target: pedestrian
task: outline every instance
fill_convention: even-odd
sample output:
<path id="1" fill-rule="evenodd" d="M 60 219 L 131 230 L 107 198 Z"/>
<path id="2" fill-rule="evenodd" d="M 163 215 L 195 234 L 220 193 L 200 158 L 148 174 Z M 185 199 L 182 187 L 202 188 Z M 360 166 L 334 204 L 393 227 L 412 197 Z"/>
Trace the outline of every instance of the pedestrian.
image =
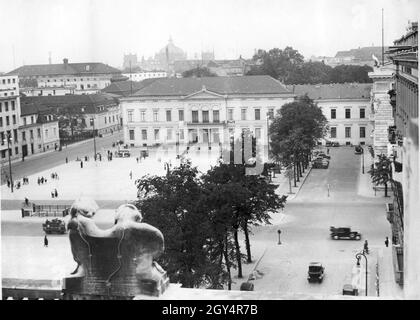
<path id="1" fill-rule="evenodd" d="M 389 243 L 389 241 L 388 237 L 386 237 L 385 242 L 386 247 L 388 247 Z"/>
<path id="2" fill-rule="evenodd" d="M 137 156 L 136 159 L 137 163 L 139 163 L 139 158 Z"/>
<path id="3" fill-rule="evenodd" d="M 329 154 L 330 149 L 328 147 L 327 150 L 327 154 Z"/>
<path id="4" fill-rule="evenodd" d="M 38 176 L 37 182 L 39 186 L 40 184 L 40 178 Z"/>
<path id="5" fill-rule="evenodd" d="M 53 191 L 51 191 L 51 196 L 53 199 L 55 195 Z"/>
<path id="6" fill-rule="evenodd" d="M 83 161 L 80 162 L 80 167 L 83 168 Z"/>
<path id="7" fill-rule="evenodd" d="M 57 199 L 58 195 L 58 192 L 56 188 L 54 191 L 55 198 L 56 197 Z"/>
<path id="8" fill-rule="evenodd" d="M 25 205 L 28 206 L 29 204 L 29 199 L 25 197 Z"/>
<path id="9" fill-rule="evenodd" d="M 48 247 L 48 239 L 46 235 L 44 237 L 44 247 Z"/>
<path id="10" fill-rule="evenodd" d="M 68 162 L 68 157 L 66 157 L 66 165 Z"/>
<path id="11" fill-rule="evenodd" d="M 129 174 L 130 178 L 131 180 L 132 178 L 132 172 L 131 170 Z"/>
<path id="12" fill-rule="evenodd" d="M 10 188 L 11 184 L 10 180 L 8 178 L 7 183 L 7 187 Z"/>
<path id="13" fill-rule="evenodd" d="M 44 177 L 41 177 L 41 184 L 45 183 L 44 182 Z"/>
<path id="14" fill-rule="evenodd" d="M 367 239 L 366 241 L 365 239 L 364 246 L 364 252 L 368 254 L 369 254 L 368 243 Z"/>

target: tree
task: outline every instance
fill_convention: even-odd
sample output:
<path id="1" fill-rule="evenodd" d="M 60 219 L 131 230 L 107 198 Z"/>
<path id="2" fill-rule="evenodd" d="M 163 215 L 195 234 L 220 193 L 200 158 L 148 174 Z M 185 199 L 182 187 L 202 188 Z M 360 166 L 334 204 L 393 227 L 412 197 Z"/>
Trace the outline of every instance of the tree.
<path id="1" fill-rule="evenodd" d="M 209 285 L 214 288 L 222 286 L 227 280 L 226 274 L 223 263 L 216 259 L 213 250 L 214 242 L 218 240 L 212 232 L 213 228 L 206 203 L 203 198 L 203 191 L 197 168 L 191 166 L 190 162 L 170 171 L 168 175 L 162 177 L 156 176 L 145 176 L 135 182 L 139 190 L 139 199 L 136 204 L 144 216 L 144 221 L 153 225 L 162 231 L 165 238 L 165 251 L 159 261 L 167 271 L 171 281 L 180 282 L 185 287 L 199 287 L 203 285 Z"/>
<path id="2" fill-rule="evenodd" d="M 384 185 L 385 189 L 385 197 L 388 197 L 388 183 L 392 181 L 391 174 L 391 161 L 386 155 L 382 154 L 378 156 L 378 160 L 375 164 L 375 167 L 368 171 L 368 173 L 370 173 L 372 181 L 376 185 Z"/>
<path id="3" fill-rule="evenodd" d="M 198 78 L 205 77 L 213 77 L 217 76 L 216 74 L 210 71 L 207 67 L 203 67 L 197 66 L 196 68 L 188 70 L 183 72 L 182 75 L 183 78 L 192 77 Z"/>
<path id="4" fill-rule="evenodd" d="M 293 164 L 296 172 L 295 176 L 299 181 L 299 177 L 304 169 L 308 164 L 311 151 L 317 144 L 318 140 L 325 136 L 327 129 L 327 121 L 320 108 L 306 95 L 298 98 L 294 102 L 283 105 L 270 126 L 269 131 L 271 139 L 270 150 L 276 158 L 283 159 L 282 162 L 286 165 Z"/>

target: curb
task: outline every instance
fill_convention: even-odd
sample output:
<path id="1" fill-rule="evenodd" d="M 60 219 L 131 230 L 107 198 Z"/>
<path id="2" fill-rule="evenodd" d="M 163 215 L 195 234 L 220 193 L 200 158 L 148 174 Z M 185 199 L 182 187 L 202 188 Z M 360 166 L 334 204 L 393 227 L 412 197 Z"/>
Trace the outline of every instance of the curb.
<path id="1" fill-rule="evenodd" d="M 309 166 L 306 174 L 302 179 L 300 186 L 299 186 L 297 191 L 292 195 L 289 195 L 287 200 L 290 201 L 295 199 L 298 195 L 301 189 L 306 181 L 307 178 L 312 170 L 312 166 Z"/>

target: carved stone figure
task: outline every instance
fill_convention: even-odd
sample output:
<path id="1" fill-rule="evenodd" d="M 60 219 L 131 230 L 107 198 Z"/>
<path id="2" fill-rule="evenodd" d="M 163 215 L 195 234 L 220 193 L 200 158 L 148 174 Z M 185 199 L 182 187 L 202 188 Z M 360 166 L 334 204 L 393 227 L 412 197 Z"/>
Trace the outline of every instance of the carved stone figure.
<path id="1" fill-rule="evenodd" d="M 164 251 L 164 239 L 162 234 L 157 228 L 142 222 L 142 215 L 134 205 L 128 204 L 121 205 L 116 211 L 115 224 L 107 229 L 99 229 L 93 218 L 98 208 L 96 202 L 90 199 L 78 199 L 73 204 L 70 210 L 71 219 L 68 223 L 69 235 L 72 253 L 77 266 L 71 276 L 64 279 L 64 291 L 66 299 L 129 299 L 141 294 L 158 296 L 167 288 L 169 281 L 164 270 L 154 260 Z"/>

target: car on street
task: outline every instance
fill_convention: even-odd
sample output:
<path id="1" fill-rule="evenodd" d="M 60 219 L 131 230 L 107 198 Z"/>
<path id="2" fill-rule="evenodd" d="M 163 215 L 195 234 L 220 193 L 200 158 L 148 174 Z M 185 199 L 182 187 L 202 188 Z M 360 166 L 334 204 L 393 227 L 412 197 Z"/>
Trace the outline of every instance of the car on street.
<path id="1" fill-rule="evenodd" d="M 343 287 L 343 289 L 342 294 L 345 295 L 358 296 L 358 289 L 354 286 L 350 284 L 345 284 Z"/>
<path id="2" fill-rule="evenodd" d="M 47 234 L 62 234 L 66 233 L 66 229 L 64 221 L 60 219 L 56 218 L 55 219 L 49 220 L 48 219 L 42 224 L 43 228 L 43 231 Z"/>
<path id="3" fill-rule="evenodd" d="M 356 231 L 352 231 L 350 227 L 339 227 L 337 228 L 331 225 L 330 230 L 330 237 L 335 240 L 345 239 L 354 240 L 359 240 L 361 239 L 361 235 L 360 233 Z"/>
<path id="4" fill-rule="evenodd" d="M 363 152 L 363 148 L 360 146 L 356 146 L 355 149 L 355 154 L 362 154 Z"/>
<path id="5" fill-rule="evenodd" d="M 322 158 L 318 158 L 313 161 L 312 168 L 317 169 L 328 169 L 329 165 L 329 161 L 325 159 Z"/>
<path id="6" fill-rule="evenodd" d="M 324 154 L 326 153 L 321 152 L 317 154 L 318 159 L 319 157 L 327 159 L 331 159 L 331 156 Z"/>
<path id="7" fill-rule="evenodd" d="M 307 279 L 309 283 L 314 282 L 322 283 L 324 276 L 324 272 L 325 268 L 323 266 L 320 262 L 311 262 L 309 265 L 308 270 L 308 274 Z"/>
<path id="8" fill-rule="evenodd" d="M 119 157 L 130 157 L 131 153 L 130 155 L 130 150 L 124 149 L 120 149 L 122 150 L 118 150 L 116 153 L 116 156 Z"/>

